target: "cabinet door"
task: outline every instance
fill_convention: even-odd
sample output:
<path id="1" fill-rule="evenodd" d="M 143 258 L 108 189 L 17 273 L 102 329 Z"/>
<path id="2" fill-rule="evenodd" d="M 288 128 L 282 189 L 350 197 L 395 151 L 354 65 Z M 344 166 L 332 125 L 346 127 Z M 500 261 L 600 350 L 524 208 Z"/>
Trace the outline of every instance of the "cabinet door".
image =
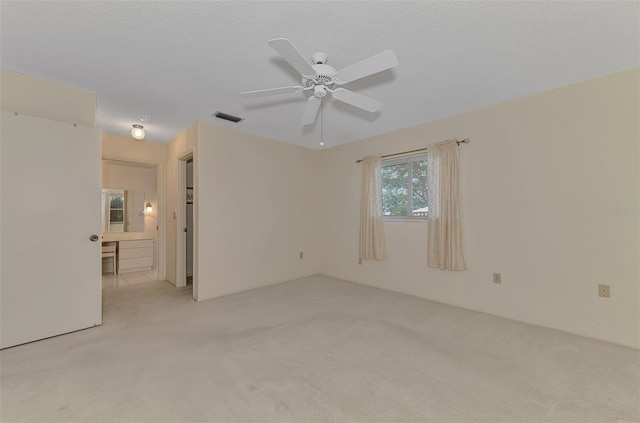
<path id="1" fill-rule="evenodd" d="M 101 276 L 100 271 L 101 243 L 89 241 L 92 234 L 101 235 L 101 189 L 100 172 L 101 160 L 99 131 L 94 128 L 75 127 L 70 124 L 3 112 L 1 117 L 0 152 L 1 221 L 0 284 L 1 321 L 0 348 L 8 347 L 101 324 Z"/>

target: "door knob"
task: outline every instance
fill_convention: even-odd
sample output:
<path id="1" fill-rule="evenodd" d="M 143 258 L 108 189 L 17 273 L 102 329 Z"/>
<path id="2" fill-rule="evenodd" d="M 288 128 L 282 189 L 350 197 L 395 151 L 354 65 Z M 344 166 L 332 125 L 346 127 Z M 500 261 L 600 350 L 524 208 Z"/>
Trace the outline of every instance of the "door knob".
<path id="1" fill-rule="evenodd" d="M 98 241 L 99 237 L 97 236 L 99 235 L 93 234 L 89 237 L 90 241 L 94 242 Z"/>

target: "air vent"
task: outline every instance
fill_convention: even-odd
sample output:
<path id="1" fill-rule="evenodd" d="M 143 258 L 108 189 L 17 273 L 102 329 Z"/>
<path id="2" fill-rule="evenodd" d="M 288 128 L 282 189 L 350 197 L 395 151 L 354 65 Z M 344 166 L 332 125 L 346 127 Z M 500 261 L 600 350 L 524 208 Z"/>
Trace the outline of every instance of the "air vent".
<path id="1" fill-rule="evenodd" d="M 236 123 L 243 120 L 243 118 L 238 117 L 224 113 L 220 112 L 215 112 L 212 116 L 222 119 L 230 121 Z"/>

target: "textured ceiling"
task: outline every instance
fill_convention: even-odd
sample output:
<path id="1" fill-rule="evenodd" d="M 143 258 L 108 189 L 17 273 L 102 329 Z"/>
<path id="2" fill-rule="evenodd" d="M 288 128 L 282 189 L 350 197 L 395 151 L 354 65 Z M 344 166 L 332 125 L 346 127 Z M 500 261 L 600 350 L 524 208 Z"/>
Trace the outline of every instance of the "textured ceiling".
<path id="1" fill-rule="evenodd" d="M 318 50 L 329 54 L 329 64 L 338 70 L 388 48 L 395 52 L 400 62 L 397 67 L 344 86 L 349 89 L 384 102 L 382 109 L 373 115 L 328 98 L 323 99 L 325 148 L 441 118 L 507 100 L 630 68 L 640 65 L 639 1 L 567 2 L 401 2 L 339 2 L 317 1 L 281 2 L 216 2 L 98 1 L 70 2 L 1 1 L 0 6 L 0 64 L 4 68 L 97 92 L 98 126 L 106 133 L 128 136 L 131 127 L 142 115 L 152 116 L 153 122 L 145 125 L 148 141 L 167 142 L 196 120 L 208 121 L 306 147 L 319 148 L 320 132 L 319 120 L 304 128 L 300 123 L 307 93 L 289 94 L 248 100 L 240 97 L 239 92 L 300 84 L 299 75 L 266 43 L 271 38 L 288 38 L 306 58 Z M 210 117 L 216 110 L 246 118 L 236 125 Z"/>

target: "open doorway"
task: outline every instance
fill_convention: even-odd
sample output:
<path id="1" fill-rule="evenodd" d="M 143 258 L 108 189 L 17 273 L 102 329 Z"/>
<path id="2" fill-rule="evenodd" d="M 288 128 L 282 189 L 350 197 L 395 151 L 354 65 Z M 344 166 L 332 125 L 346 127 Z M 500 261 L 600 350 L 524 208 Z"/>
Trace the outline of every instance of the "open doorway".
<path id="1" fill-rule="evenodd" d="M 195 217 L 196 198 L 194 162 L 193 152 L 178 158 L 178 164 L 177 221 L 176 264 L 176 287 L 191 287 L 193 298 L 197 298 L 197 277 L 194 264 L 195 260 L 195 235 L 197 231 Z"/>
<path id="2" fill-rule="evenodd" d="M 186 197 L 185 201 L 186 211 L 185 227 L 184 230 L 186 233 L 185 259 L 186 263 L 186 282 L 187 286 L 193 286 L 193 215 L 193 160 L 192 158 L 186 161 Z"/>
<path id="3" fill-rule="evenodd" d="M 120 287 L 165 279 L 163 254 L 164 242 L 162 221 L 163 213 L 162 208 L 163 200 L 162 196 L 164 175 L 161 163 L 132 161 L 103 157 L 102 162 L 102 202 L 101 206 L 102 216 L 102 276 L 103 288 Z"/>

